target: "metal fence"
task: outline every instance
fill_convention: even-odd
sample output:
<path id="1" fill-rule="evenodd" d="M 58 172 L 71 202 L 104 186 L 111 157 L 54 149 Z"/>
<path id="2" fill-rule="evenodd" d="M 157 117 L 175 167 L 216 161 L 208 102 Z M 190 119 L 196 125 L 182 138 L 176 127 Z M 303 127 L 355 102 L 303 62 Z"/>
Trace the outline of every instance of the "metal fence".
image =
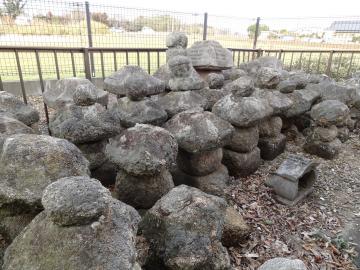
<path id="1" fill-rule="evenodd" d="M 288 69 L 303 68 L 311 72 L 326 72 L 338 78 L 346 76 L 348 72 L 359 68 L 359 54 L 348 52 L 360 50 L 360 17 L 304 18 L 244 18 L 221 16 L 204 13 L 190 13 L 121 7 L 115 6 L 90 4 L 86 2 L 72 2 L 61 0 L 33 0 L 27 2 L 19 16 L 13 16 L 3 5 L 0 17 L 0 46 L 11 47 L 22 46 L 45 47 L 63 47 L 74 48 L 70 54 L 63 51 L 54 52 L 48 51 L 41 53 L 43 79 L 48 79 L 60 76 L 84 75 L 81 55 L 76 52 L 76 48 L 120 48 L 125 50 L 121 53 L 90 53 L 91 77 L 100 77 L 112 71 L 112 63 L 117 63 L 118 68 L 127 63 L 138 64 L 152 72 L 156 69 L 157 63 L 164 64 L 165 58 L 164 53 L 150 53 L 150 58 L 142 49 L 154 48 L 164 50 L 167 33 L 174 31 L 181 31 L 187 33 L 189 40 L 189 46 L 196 41 L 204 39 L 216 39 L 225 47 L 239 49 L 261 49 L 272 54 L 276 51 L 283 50 L 282 58 Z M 35 54 L 24 51 L 0 50 L 0 75 L 3 81 L 11 81 L 18 80 L 18 63 L 20 60 L 23 80 L 32 80 L 38 78 Z M 330 53 L 323 50 L 337 50 L 332 54 L 331 67 L 328 70 Z M 245 57 L 237 57 L 235 63 L 239 64 L 244 61 Z"/>

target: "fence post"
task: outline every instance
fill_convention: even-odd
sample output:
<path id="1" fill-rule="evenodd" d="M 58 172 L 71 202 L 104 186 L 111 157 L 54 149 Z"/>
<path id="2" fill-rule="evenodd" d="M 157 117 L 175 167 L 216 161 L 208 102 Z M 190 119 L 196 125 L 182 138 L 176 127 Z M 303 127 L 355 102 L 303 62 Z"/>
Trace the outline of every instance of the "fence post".
<path id="1" fill-rule="evenodd" d="M 261 17 L 257 17 L 255 32 L 253 44 L 253 49 L 256 49 L 258 36 L 259 34 L 260 18 Z"/>
<path id="2" fill-rule="evenodd" d="M 88 48 L 84 48 L 83 54 L 84 60 L 84 68 L 86 80 L 87 79 L 91 81 L 92 79 L 90 63 L 89 61 L 90 57 Z"/>
<path id="3" fill-rule="evenodd" d="M 208 18 L 208 13 L 206 13 L 208 12 L 204 13 L 204 18 L 203 33 L 203 40 L 206 40 L 207 38 L 207 34 Z"/>
<path id="4" fill-rule="evenodd" d="M 326 75 L 330 76 L 332 63 L 333 55 L 334 51 L 332 50 L 330 53 L 329 57 L 326 71 Z"/>
<path id="5" fill-rule="evenodd" d="M 85 4 L 86 23 L 87 27 L 88 45 L 89 48 L 93 47 L 92 33 L 91 24 L 91 19 L 90 6 L 88 1 L 86 1 Z M 90 53 L 90 57 L 91 65 L 92 76 L 95 77 L 95 73 L 94 58 L 92 53 Z"/>

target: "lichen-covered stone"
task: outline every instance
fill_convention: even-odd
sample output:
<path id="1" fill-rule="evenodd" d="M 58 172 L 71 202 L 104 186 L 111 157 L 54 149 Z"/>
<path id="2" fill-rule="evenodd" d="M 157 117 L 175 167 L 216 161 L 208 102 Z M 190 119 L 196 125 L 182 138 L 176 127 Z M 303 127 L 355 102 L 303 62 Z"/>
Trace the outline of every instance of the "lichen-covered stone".
<path id="1" fill-rule="evenodd" d="M 287 118 L 295 117 L 300 115 L 310 110 L 312 105 L 313 105 L 320 96 L 320 93 L 312 89 L 305 89 L 301 90 L 296 90 L 292 93 L 286 95 L 292 100 L 293 103 L 291 107 L 284 113 Z"/>
<path id="2" fill-rule="evenodd" d="M 276 137 L 281 133 L 282 125 L 282 120 L 280 117 L 276 116 L 263 121 L 259 125 L 259 136 L 262 137 Z"/>
<path id="3" fill-rule="evenodd" d="M 209 73 L 206 78 L 206 81 L 210 89 L 217 89 L 222 88 L 222 87 L 224 84 L 224 76 L 220 73 Z"/>
<path id="4" fill-rule="evenodd" d="M 290 109 L 293 105 L 294 102 L 290 99 L 287 95 L 275 90 L 271 90 L 265 89 L 267 90 L 256 89 L 253 94 L 252 96 L 263 99 L 264 100 L 273 108 L 273 115 L 284 116 L 285 112 Z"/>
<path id="5" fill-rule="evenodd" d="M 135 126 L 136 123 L 143 124 L 148 124 L 160 126 L 166 121 L 168 117 L 166 111 L 157 103 L 148 98 L 138 101 L 132 101 L 126 97 L 118 99 L 116 110 L 120 119 L 121 125 L 126 128 Z"/>
<path id="6" fill-rule="evenodd" d="M 222 242 L 224 246 L 230 247 L 234 247 L 239 246 L 246 241 L 250 234 L 250 228 L 246 223 L 242 216 L 232 207 L 227 207 L 226 210 L 224 224 L 224 228 L 222 238 Z"/>
<path id="7" fill-rule="evenodd" d="M 342 146 L 341 142 L 338 138 L 330 142 L 323 142 L 318 140 L 314 140 L 310 137 L 307 137 L 306 141 L 303 147 L 305 151 L 311 154 L 316 155 L 325 159 L 334 159 L 339 153 Z"/>
<path id="8" fill-rule="evenodd" d="M 195 92 L 205 98 L 207 102 L 206 101 L 206 105 L 203 109 L 212 111 L 211 110 L 214 104 L 219 100 L 230 93 L 231 92 L 224 90 L 226 89 L 214 89 L 204 88 Z"/>
<path id="9" fill-rule="evenodd" d="M 216 149 L 222 147 L 228 143 L 231 138 L 234 128 L 227 122 L 210 112 L 194 110 L 189 110 L 178 114 L 165 123 L 164 127 L 171 133 L 172 133 L 177 140 L 179 147 L 190 153 L 197 153 Z"/>
<path id="10" fill-rule="evenodd" d="M 224 90 L 227 91 L 235 96 L 242 97 L 247 97 L 251 95 L 254 91 L 255 90 L 254 81 L 252 77 L 245 75 L 229 83 L 224 86 Z"/>
<path id="11" fill-rule="evenodd" d="M 323 142 L 330 142 L 337 138 L 338 134 L 338 129 L 334 124 L 333 126 L 327 127 L 315 127 L 309 136 L 313 137 L 310 139 L 315 140 L 319 140 Z"/>
<path id="12" fill-rule="evenodd" d="M 76 105 L 81 106 L 89 106 L 95 104 L 97 99 L 97 92 L 95 87 L 92 86 L 94 85 L 88 84 L 81 84 L 76 87 L 74 92 L 73 95 L 73 100 Z"/>
<path id="13" fill-rule="evenodd" d="M 107 209 L 110 202 L 111 194 L 98 180 L 83 176 L 78 176 L 76 177 L 66 177 L 60 179 L 46 187 L 43 193 L 42 200 L 42 204 L 48 217 L 56 224 L 60 226 L 83 225 L 89 224 L 98 219 L 105 211 Z"/>
<path id="14" fill-rule="evenodd" d="M 231 150 L 225 149 L 223 151 L 223 164 L 228 168 L 230 175 L 244 177 L 249 175 L 253 173 L 257 170 L 261 163 L 260 153 L 260 149 L 256 147 L 251 152 L 245 153 L 241 153 L 235 152 Z"/>
<path id="15" fill-rule="evenodd" d="M 310 114 L 313 119 L 317 125 L 324 126 L 337 125 L 341 126 L 345 124 L 346 120 L 350 116 L 350 111 L 348 107 L 343 103 L 337 100 L 326 100 L 312 107 Z"/>
<path id="16" fill-rule="evenodd" d="M 168 64 L 164 64 L 157 69 L 153 75 L 154 77 L 159 79 L 164 82 L 165 86 L 165 89 L 170 90 L 169 81 L 171 77 L 171 73 Z"/>
<path id="17" fill-rule="evenodd" d="M 199 90 L 205 86 L 205 82 L 195 70 L 191 64 L 191 62 L 189 58 L 185 56 L 179 56 L 175 56 L 171 58 L 168 62 L 168 64 L 171 75 L 169 82 L 169 86 L 172 91 L 178 91 Z"/>
<path id="18" fill-rule="evenodd" d="M 229 69 L 223 70 L 222 69 L 222 73 L 223 75 L 225 80 L 229 80 L 233 81 L 243 76 L 247 75 L 246 71 L 234 67 Z"/>
<path id="19" fill-rule="evenodd" d="M 112 110 L 106 110 L 101 104 L 95 104 L 90 106 L 83 106 L 71 105 L 58 111 L 50 121 L 49 126 L 53 136 L 66 139 L 74 143 L 78 144 L 97 141 L 112 137 L 120 133 L 123 129 L 120 124 L 119 115 Z"/>
<path id="20" fill-rule="evenodd" d="M 159 173 L 164 169 L 172 167 L 176 163 L 176 159 L 178 146 L 175 138 L 165 129 L 159 127 L 143 124 L 136 124 L 135 126 L 126 130 L 119 136 L 111 140 L 106 149 L 106 154 L 109 159 L 122 169 L 128 173 L 136 176 L 141 175 L 153 175 Z"/>
<path id="21" fill-rule="evenodd" d="M 181 269 L 198 270 L 203 269 L 224 270 L 230 269 L 230 259 L 226 250 L 220 242 L 223 228 L 224 214 L 226 208 L 226 204 L 225 200 L 215 196 L 207 194 L 195 188 L 182 185 L 173 189 L 158 201 L 145 215 L 140 225 L 143 234 L 152 244 L 154 253 L 152 258 L 149 259 L 147 265 L 151 269 Z"/>
<path id="22" fill-rule="evenodd" d="M 255 75 L 258 73 L 259 69 L 263 67 L 267 67 L 279 70 L 282 70 L 283 66 L 283 65 L 282 61 L 275 57 L 271 56 L 263 56 L 244 64 L 243 67 L 243 69 L 249 73 L 251 75 Z"/>
<path id="23" fill-rule="evenodd" d="M 287 80 L 282 81 L 277 85 L 277 89 L 282 93 L 288 94 L 286 93 L 291 93 L 296 89 L 297 85 L 297 83 L 295 81 L 287 79 Z"/>
<path id="24" fill-rule="evenodd" d="M 178 167 L 186 173 L 195 176 L 203 176 L 212 173 L 218 169 L 221 165 L 222 158 L 223 156 L 222 151 L 222 147 L 217 149 L 198 153 L 193 154 L 187 152 L 183 150 L 179 150 L 177 159 L 177 163 Z"/>
<path id="25" fill-rule="evenodd" d="M 237 128 L 236 126 L 231 140 L 225 147 L 225 148 L 238 152 L 245 153 L 250 152 L 257 146 L 259 138 L 259 129 L 257 125 L 252 127 L 246 128 Z"/>
<path id="26" fill-rule="evenodd" d="M 286 143 L 286 136 L 282 134 L 280 134 L 276 137 L 264 137 L 259 139 L 258 147 L 260 150 L 261 154 L 261 158 L 265 160 L 272 160 L 285 151 Z"/>
<path id="27" fill-rule="evenodd" d="M 68 105 L 74 104 L 74 93 L 75 93 L 77 88 L 86 89 L 87 93 L 92 93 L 91 96 L 96 92 L 96 103 L 106 106 L 108 102 L 108 93 L 100 89 L 97 89 L 89 80 L 81 78 L 64 78 L 56 81 L 55 85 L 49 82 L 46 86 L 45 92 L 43 94 L 43 98 L 46 105 L 54 109 L 58 110 Z M 77 100 L 76 96 L 75 100 Z"/>
<path id="28" fill-rule="evenodd" d="M 208 103 L 207 99 L 201 95 L 199 91 L 191 91 L 173 92 L 173 91 L 163 96 L 159 97 L 158 103 L 167 113 L 170 118 L 177 114 L 184 111 L 191 109 L 198 108 L 202 109 L 206 107 Z"/>
<path id="29" fill-rule="evenodd" d="M 294 259 L 282 258 L 278 257 L 278 258 L 271 259 L 267 261 L 258 268 L 258 270 L 307 270 L 306 266 L 305 265 L 302 261 L 298 259 Z"/>
<path id="30" fill-rule="evenodd" d="M 137 224 L 140 220 L 138 213 L 131 207 L 117 200 L 113 199 L 108 195 L 109 204 L 103 210 L 102 215 L 92 223 L 80 226 L 60 226 L 53 222 L 52 217 L 49 213 L 47 208 L 34 219 L 9 246 L 5 254 L 3 270 L 22 270 L 26 265 L 26 269 L 53 270 L 73 269 L 80 270 L 96 270 L 100 268 L 106 270 L 111 270 L 115 269 L 126 270 L 136 269 L 136 252 L 135 243 L 137 228 Z M 72 190 L 68 195 L 70 202 L 78 202 L 72 205 L 59 195 L 61 191 L 68 191 L 67 187 L 62 186 L 56 193 L 57 202 L 61 202 L 62 208 L 66 214 L 74 210 L 76 214 L 92 212 L 94 209 L 98 209 L 98 205 L 90 198 L 103 200 L 101 194 L 88 192 L 101 189 L 101 185 L 88 187 L 87 182 L 93 180 L 87 180 L 81 188 L 88 191 L 79 198 L 76 190 Z M 90 197 L 84 196 L 92 194 Z"/>
<path id="31" fill-rule="evenodd" d="M 107 140 L 103 140 L 94 142 L 89 143 L 79 144 L 76 145 L 81 151 L 85 158 L 90 162 L 89 166 L 90 170 L 93 170 L 99 167 L 107 161 L 107 158 L 105 154 L 105 148 L 107 144 Z"/>
<path id="32" fill-rule="evenodd" d="M 117 175 L 114 190 L 115 197 L 120 200 L 138 209 L 148 209 L 152 207 L 160 198 L 172 189 L 174 185 L 171 174 L 168 170 L 164 169 L 157 174 L 150 176 L 147 175 L 143 176 L 133 176 L 129 174 L 122 170 L 119 171 Z"/>
<path id="33" fill-rule="evenodd" d="M 33 129 L 18 120 L 14 118 L 9 117 L 5 115 L 0 114 L 0 138 L 8 136 L 15 134 L 34 134 L 35 132 Z"/>
<path id="34" fill-rule="evenodd" d="M 170 48 L 177 47 L 186 48 L 188 43 L 188 39 L 185 33 L 181 32 L 173 32 L 169 34 L 168 34 L 166 38 L 166 47 Z"/>
<path id="35" fill-rule="evenodd" d="M 176 56 L 187 56 L 187 52 L 186 49 L 179 47 L 175 47 L 173 48 L 169 48 L 166 52 L 166 60 L 167 62 L 171 59 Z"/>
<path id="36" fill-rule="evenodd" d="M 24 103 L 16 97 L 13 95 L 9 93 L 4 91 L 0 91 L 0 113 L 6 113 L 7 115 L 12 117 L 22 122 L 26 125 L 29 126 L 39 121 L 39 113 L 32 107 L 31 106 Z"/>
<path id="37" fill-rule="evenodd" d="M 272 107 L 265 101 L 261 99 L 253 97 L 243 97 L 245 98 L 236 97 L 233 95 L 227 95 L 216 103 L 213 107 L 212 112 L 221 118 L 229 122 L 235 126 L 240 127 L 247 127 L 254 126 L 262 120 L 272 115 L 273 111 Z"/>
<path id="38" fill-rule="evenodd" d="M 118 96 L 123 96 L 127 95 L 130 99 L 134 100 L 138 100 L 144 98 L 142 97 L 158 94 L 165 90 L 165 83 L 162 81 L 150 75 L 141 68 L 142 67 L 128 65 L 119 70 L 108 77 L 104 81 L 104 90 L 105 90 Z"/>
<path id="39" fill-rule="evenodd" d="M 279 70 L 269 67 L 262 67 L 257 71 L 256 82 L 257 86 L 261 88 L 272 89 L 276 88 L 277 86 L 280 82 L 281 74 Z"/>

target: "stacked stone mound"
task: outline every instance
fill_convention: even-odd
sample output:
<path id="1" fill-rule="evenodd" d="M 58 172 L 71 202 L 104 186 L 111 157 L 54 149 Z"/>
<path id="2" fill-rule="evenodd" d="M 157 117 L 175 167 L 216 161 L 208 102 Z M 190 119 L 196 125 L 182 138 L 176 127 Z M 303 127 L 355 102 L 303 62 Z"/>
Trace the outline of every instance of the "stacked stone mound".
<path id="1" fill-rule="evenodd" d="M 42 209 L 41 200 L 42 193 L 46 186 L 60 178 L 70 176 L 74 176 L 89 175 L 89 163 L 84 157 L 79 149 L 71 143 L 65 140 L 43 135 L 27 134 L 17 134 L 6 137 L 0 145 L 0 154 L 1 158 L 0 167 L 0 234 L 4 237 L 6 242 L 10 243 L 15 237 L 33 218 Z"/>
<path id="2" fill-rule="evenodd" d="M 348 135 L 349 131 L 347 127 L 347 122 L 350 117 L 350 110 L 345 104 L 337 100 L 326 100 L 315 105 L 311 110 L 310 115 L 314 122 L 314 124 L 306 139 L 306 143 L 304 145 L 304 150 L 311 154 L 317 155 L 326 159 L 332 159 L 337 156 L 341 148 L 341 141 L 339 138 L 345 140 Z"/>
<path id="3" fill-rule="evenodd" d="M 167 269 L 171 270 L 184 269 L 191 269 L 198 270 L 202 269 L 225 270 L 231 269 L 229 256 L 227 251 L 221 242 L 223 230 L 226 207 L 226 202 L 221 198 L 211 195 L 205 193 L 196 188 L 181 185 L 173 189 L 163 197 L 146 213 L 141 222 L 139 227 L 143 234 L 150 243 L 152 252 L 146 262 L 145 269 Z"/>
<path id="4" fill-rule="evenodd" d="M 13 95 L 9 93 L 4 91 L 0 91 L 0 112 L 1 122 L 0 139 L 3 133 L 9 135 L 19 133 L 32 133 L 29 128 L 24 126 L 34 127 L 39 120 L 39 113 L 32 107 L 24 103 L 17 98 Z"/>
<path id="5" fill-rule="evenodd" d="M 66 139 L 75 144 L 76 144 L 90 162 L 90 169 L 95 170 L 104 164 L 107 160 L 104 151 L 108 138 L 115 136 L 120 133 L 122 129 L 118 115 L 115 111 L 108 110 L 102 105 L 96 102 L 97 98 L 95 88 L 90 84 L 78 84 L 75 90 L 72 94 L 72 101 L 57 110 L 54 116 L 50 119 L 49 128 L 53 136 Z M 70 79 L 70 83 L 77 80 Z"/>
<path id="6" fill-rule="evenodd" d="M 224 190 L 228 182 L 229 177 L 227 168 L 222 163 L 223 154 L 222 147 L 230 141 L 234 129 L 229 123 L 223 120 L 212 113 L 200 110 L 187 110 L 176 115 L 165 124 L 164 128 L 174 135 L 179 145 L 179 150 L 177 158 L 177 169 L 173 172 L 175 184 L 185 184 L 196 187 L 205 192 L 219 196 L 224 196 Z"/>
<path id="7" fill-rule="evenodd" d="M 115 195 L 118 199 L 139 209 L 150 209 L 155 203 L 158 200 L 171 189 L 174 185 L 169 169 L 175 165 L 178 146 L 175 138 L 169 132 L 162 128 L 144 124 L 136 124 L 135 126 L 126 130 L 119 136 L 110 140 L 110 142 L 106 147 L 106 154 L 110 161 L 117 165 L 118 169 L 114 191 Z"/>
<path id="8" fill-rule="evenodd" d="M 91 95 L 91 99 L 100 104 L 107 107 L 108 101 L 108 93 L 102 90 L 97 88 L 87 79 L 79 78 L 73 77 L 75 78 L 67 78 L 58 80 L 55 84 L 49 83 L 46 86 L 45 92 L 43 94 L 43 98 L 46 105 L 51 108 L 58 110 L 68 105 L 74 104 L 74 95 L 78 87 L 85 88 Z"/>
<path id="9" fill-rule="evenodd" d="M 118 98 L 117 104 L 113 106 L 112 110 L 117 114 L 120 119 L 121 125 L 127 128 L 135 126 L 136 123 L 145 124 L 160 125 L 166 121 L 168 117 L 166 111 L 160 107 L 157 103 L 150 99 L 150 96 L 159 94 L 165 91 L 165 86 L 164 82 L 146 73 L 141 67 L 135 66 L 126 66 L 105 79 L 104 84 L 104 89 L 109 92 L 116 95 Z"/>
<path id="10" fill-rule="evenodd" d="M 42 198 L 42 203 L 44 207 L 44 211 L 37 215 L 33 220 L 20 234 L 7 249 L 4 258 L 3 270 L 18 270 L 22 269 L 55 270 L 69 269 L 84 270 L 94 270 L 98 269 L 111 270 L 115 269 L 128 270 L 141 269 L 136 262 L 136 255 L 135 242 L 138 224 L 140 217 L 135 209 L 111 197 L 110 193 L 98 180 L 83 176 L 62 178 L 51 184 L 45 189 Z"/>
<path id="11" fill-rule="evenodd" d="M 217 102 L 213 107 L 212 112 L 221 118 L 229 122 L 234 126 L 235 130 L 231 140 L 225 145 L 225 149 L 223 151 L 223 162 L 229 170 L 231 175 L 238 176 L 246 176 L 252 174 L 259 166 L 261 162 L 260 149 L 257 147 L 259 139 L 259 129 L 258 124 L 262 121 L 270 117 L 273 113 L 273 108 L 264 99 L 253 97 L 242 97 L 232 94 L 226 96 Z"/>

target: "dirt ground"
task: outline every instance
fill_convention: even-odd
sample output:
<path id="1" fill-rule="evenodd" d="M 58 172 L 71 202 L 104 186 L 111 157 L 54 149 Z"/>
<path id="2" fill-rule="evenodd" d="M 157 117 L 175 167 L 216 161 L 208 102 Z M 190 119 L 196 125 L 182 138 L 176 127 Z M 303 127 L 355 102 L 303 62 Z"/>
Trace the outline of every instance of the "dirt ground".
<path id="1" fill-rule="evenodd" d="M 244 179 L 234 179 L 228 193 L 235 206 L 253 228 L 249 241 L 239 248 L 231 248 L 230 253 L 236 269 L 255 269 L 268 259 L 280 256 L 297 258 L 302 259 L 310 270 L 345 269 L 360 269 L 359 255 L 360 249 L 360 144 L 359 134 L 353 133 L 348 141 L 343 144 L 343 148 L 339 156 L 333 160 L 326 160 L 304 153 L 301 148 L 302 141 L 292 141 L 288 142 L 286 151 L 273 161 L 265 161 L 256 173 Z M 293 207 L 284 206 L 276 202 L 272 190 L 264 186 L 264 182 L 268 177 L 270 173 L 276 170 L 289 153 L 296 153 L 318 161 L 318 178 L 315 184 L 315 191 L 302 202 Z"/>

